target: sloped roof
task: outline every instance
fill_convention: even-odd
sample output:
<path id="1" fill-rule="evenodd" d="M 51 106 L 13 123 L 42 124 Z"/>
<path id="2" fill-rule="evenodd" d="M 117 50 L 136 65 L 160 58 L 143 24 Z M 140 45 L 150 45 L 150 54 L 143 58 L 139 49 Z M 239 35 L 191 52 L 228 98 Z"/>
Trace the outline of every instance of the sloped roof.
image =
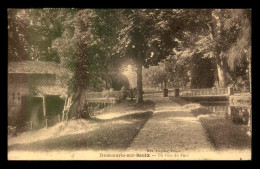
<path id="1" fill-rule="evenodd" d="M 39 93 L 47 95 L 56 95 L 65 96 L 67 91 L 66 89 L 59 86 L 37 86 L 35 89 L 36 92 Z"/>
<path id="2" fill-rule="evenodd" d="M 68 73 L 69 73 L 68 70 L 65 69 L 58 64 L 54 62 L 48 61 L 23 61 L 19 62 L 9 62 L 8 65 L 8 73 L 42 73 L 55 74 L 59 73 L 63 71 L 65 71 Z"/>

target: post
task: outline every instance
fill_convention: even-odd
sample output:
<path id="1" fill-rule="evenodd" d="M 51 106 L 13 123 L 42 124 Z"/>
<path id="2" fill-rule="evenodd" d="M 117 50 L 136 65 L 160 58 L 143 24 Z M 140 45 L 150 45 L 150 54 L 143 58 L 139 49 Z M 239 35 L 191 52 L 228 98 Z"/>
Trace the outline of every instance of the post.
<path id="1" fill-rule="evenodd" d="M 66 116 L 66 120 L 65 120 L 67 123 L 68 119 L 68 113 L 67 111 L 65 118 Z"/>
<path id="2" fill-rule="evenodd" d="M 33 121 L 30 121 L 30 128 L 33 129 Z"/>
<path id="3" fill-rule="evenodd" d="M 168 97 L 168 89 L 164 89 L 163 91 L 163 95 L 164 97 Z"/>
<path id="4" fill-rule="evenodd" d="M 65 113 L 67 106 L 68 96 L 66 96 L 65 99 L 64 107 L 62 113 L 62 121 L 66 120 L 65 119 Z"/>
<path id="5" fill-rule="evenodd" d="M 215 113 L 216 111 L 216 107 L 214 105 L 212 108 L 212 112 Z"/>
<path id="6" fill-rule="evenodd" d="M 136 102 L 140 104 L 141 103 L 143 103 L 143 96 L 142 81 L 142 61 L 140 60 L 141 56 L 140 58 L 140 52 L 137 54 L 139 59 L 137 66 L 137 72 L 136 70 L 137 76 L 137 97 Z"/>
<path id="7" fill-rule="evenodd" d="M 252 127 L 251 129 L 252 125 L 251 126 L 252 122 L 252 111 L 250 106 L 249 110 L 249 114 L 248 125 L 250 131 L 252 131 Z"/>
<path id="8" fill-rule="evenodd" d="M 46 117 L 45 122 L 45 127 L 48 128 L 48 119 Z"/>
<path id="9" fill-rule="evenodd" d="M 229 104 L 228 109 L 228 116 L 231 116 L 231 106 Z"/>
<path id="10" fill-rule="evenodd" d="M 133 89 L 131 87 L 130 92 L 131 101 L 133 101 Z"/>
<path id="11" fill-rule="evenodd" d="M 231 87 L 226 88 L 228 89 L 228 94 L 229 96 L 234 94 L 233 93 L 232 87 Z"/>
<path id="12" fill-rule="evenodd" d="M 175 97 L 179 97 L 179 89 L 175 89 Z"/>
<path id="13" fill-rule="evenodd" d="M 46 105 L 45 100 L 45 96 L 43 96 L 43 114 L 45 118 L 46 114 L 46 110 L 45 103 Z"/>

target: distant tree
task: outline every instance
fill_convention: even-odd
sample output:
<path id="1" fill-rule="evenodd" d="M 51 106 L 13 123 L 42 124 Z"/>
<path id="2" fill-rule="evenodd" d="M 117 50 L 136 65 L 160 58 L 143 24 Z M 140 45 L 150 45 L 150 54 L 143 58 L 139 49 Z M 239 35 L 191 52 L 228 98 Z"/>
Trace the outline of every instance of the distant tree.
<path id="1" fill-rule="evenodd" d="M 154 86 L 160 87 L 160 83 L 162 88 L 164 82 L 169 80 L 167 76 L 167 71 L 166 73 L 164 65 L 161 61 L 158 66 L 150 66 L 150 67 L 143 70 L 143 83 L 147 86 L 153 87 Z"/>
<path id="2" fill-rule="evenodd" d="M 28 34 L 29 56 L 31 60 L 54 61 L 58 63 L 60 63 L 60 58 L 56 51 L 52 48 L 52 41 L 59 37 L 61 37 L 63 33 L 63 21 L 67 18 L 65 17 L 70 17 L 70 15 L 74 15 L 76 11 L 75 9 L 59 9 L 46 8 L 42 9 L 31 9 L 25 10 L 28 14 L 30 22 L 29 25 Z"/>
<path id="3" fill-rule="evenodd" d="M 215 73 L 216 67 L 214 63 L 213 62 L 212 58 L 202 58 L 202 55 L 199 53 L 197 53 L 192 56 L 191 61 L 192 64 L 190 65 L 191 75 L 191 88 L 211 88 L 214 86 L 215 78 Z"/>
<path id="4" fill-rule="evenodd" d="M 25 11 L 26 10 L 20 9 L 8 9 L 8 60 L 11 61 L 16 61 L 27 60 L 29 56 L 28 55 L 28 29 L 29 23 L 28 16 Z"/>
<path id="5" fill-rule="evenodd" d="M 182 87 L 186 87 L 187 84 L 190 80 L 190 68 L 192 64 L 191 65 L 190 58 L 188 57 L 183 57 L 182 59 L 181 55 L 180 55 L 174 51 L 174 54 L 168 56 L 165 60 L 165 70 L 168 74 L 169 81 L 171 82 L 173 86 L 177 88 Z"/>
<path id="6" fill-rule="evenodd" d="M 60 62 L 59 58 L 56 51 L 51 48 L 53 40 L 61 36 L 63 32 L 62 27 L 62 22 L 68 14 L 68 12 L 70 13 L 74 10 L 62 9 L 47 9 L 8 9 L 8 45 L 8 55 L 11 60 L 34 60 L 51 61 Z"/>
<path id="7" fill-rule="evenodd" d="M 145 82 L 149 81 L 150 83 L 147 84 L 159 86 L 160 83 L 162 87 L 166 89 L 167 87 L 167 83 L 172 85 L 175 87 L 185 87 L 189 81 L 190 64 L 188 63 L 189 58 L 184 59 L 179 57 L 177 54 L 173 54 L 175 55 L 170 55 L 165 59 L 163 61 L 159 62 L 158 66 L 152 66 L 147 69 L 144 70 L 144 77 Z"/>

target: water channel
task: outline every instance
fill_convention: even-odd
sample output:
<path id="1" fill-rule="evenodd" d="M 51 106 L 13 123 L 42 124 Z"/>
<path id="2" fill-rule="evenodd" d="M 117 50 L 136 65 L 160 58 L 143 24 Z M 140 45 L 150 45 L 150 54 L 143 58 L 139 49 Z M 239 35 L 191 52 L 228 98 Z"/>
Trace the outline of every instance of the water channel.
<path id="1" fill-rule="evenodd" d="M 234 123 L 238 125 L 250 125 L 251 121 L 251 105 L 241 106 L 235 106 L 230 104 L 229 101 L 203 101 L 199 102 L 202 106 L 207 108 L 209 111 L 220 117 L 230 120 Z"/>

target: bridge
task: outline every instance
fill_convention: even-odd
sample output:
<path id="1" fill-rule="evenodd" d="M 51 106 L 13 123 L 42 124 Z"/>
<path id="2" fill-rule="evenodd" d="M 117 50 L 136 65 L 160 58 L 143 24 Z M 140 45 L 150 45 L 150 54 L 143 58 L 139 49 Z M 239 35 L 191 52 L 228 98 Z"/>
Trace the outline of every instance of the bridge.
<path id="1" fill-rule="evenodd" d="M 191 100 L 204 100 L 209 101 L 213 100 L 215 101 L 222 100 L 220 101 L 228 100 L 230 95 L 234 94 L 232 88 L 204 88 L 202 89 L 168 89 L 168 96 L 171 96 L 180 97 L 184 99 Z M 144 95 L 147 96 L 154 97 L 163 96 L 163 90 L 161 89 L 156 89 L 145 89 L 144 91 Z"/>

